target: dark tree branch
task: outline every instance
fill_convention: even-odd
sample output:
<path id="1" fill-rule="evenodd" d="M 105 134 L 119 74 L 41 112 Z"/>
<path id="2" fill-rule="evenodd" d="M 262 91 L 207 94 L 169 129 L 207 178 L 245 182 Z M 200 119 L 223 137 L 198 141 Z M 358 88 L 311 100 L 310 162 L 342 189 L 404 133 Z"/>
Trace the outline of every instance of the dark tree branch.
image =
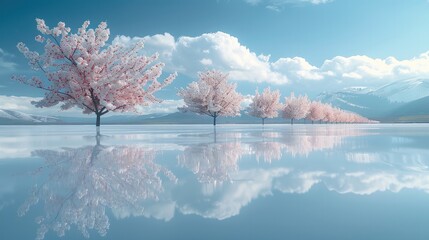
<path id="1" fill-rule="evenodd" d="M 61 46 L 56 37 L 51 34 L 50 36 L 51 36 L 56 43 L 64 57 L 68 60 L 75 66 L 77 66 L 77 64 L 75 60 L 74 59 L 67 56 L 66 55 L 61 47 Z"/>

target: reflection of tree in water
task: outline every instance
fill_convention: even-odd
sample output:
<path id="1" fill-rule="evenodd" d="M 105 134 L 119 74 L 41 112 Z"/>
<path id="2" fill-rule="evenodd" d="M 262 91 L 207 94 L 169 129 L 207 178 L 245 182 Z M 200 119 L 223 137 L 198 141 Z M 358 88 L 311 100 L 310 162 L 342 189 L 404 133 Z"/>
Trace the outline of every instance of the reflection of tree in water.
<path id="1" fill-rule="evenodd" d="M 310 153 L 316 151 L 324 150 L 333 149 L 340 146 L 343 142 L 345 137 L 359 136 L 366 133 L 360 130 L 352 129 L 345 127 L 341 128 L 337 127 L 319 127 L 317 128 L 312 128 L 310 132 L 304 131 L 298 131 L 284 134 L 282 140 L 281 140 L 284 145 L 287 152 L 293 156 L 299 155 L 306 156 Z"/>
<path id="2" fill-rule="evenodd" d="M 249 143 L 250 149 L 251 149 L 251 153 L 255 156 L 257 161 L 259 162 L 261 160 L 265 162 L 271 163 L 274 160 L 280 160 L 282 156 L 282 152 L 283 144 L 282 144 L 278 142 L 265 141 L 263 142 L 257 142 Z"/>
<path id="3" fill-rule="evenodd" d="M 323 150 L 332 149 L 341 144 L 343 137 L 339 136 L 330 136 L 316 135 L 312 136 L 302 135 L 296 135 L 288 138 L 283 141 L 286 151 L 293 156 L 299 155 L 306 156 L 310 153 L 316 151 Z"/>
<path id="4" fill-rule="evenodd" d="M 279 132 L 265 131 L 260 132 L 256 132 L 251 134 L 252 138 L 259 140 L 255 142 L 249 142 L 248 145 L 250 148 L 250 154 L 254 155 L 258 162 L 261 160 L 270 163 L 274 160 L 280 160 L 282 156 L 282 149 L 284 148 L 284 144 L 280 142 L 278 138 L 281 136 Z"/>
<path id="5" fill-rule="evenodd" d="M 135 146 L 105 146 L 98 144 L 75 149 L 65 148 L 61 151 L 43 150 L 34 151 L 33 155 L 45 159 L 48 167 L 52 170 L 47 181 L 35 187 L 30 198 L 23 204 L 19 211 L 19 215 L 25 215 L 32 205 L 36 205 L 39 201 L 43 201 L 45 214 L 37 218 L 37 222 L 40 226 L 38 230 L 37 239 L 43 239 L 46 233 L 52 228 L 59 236 L 64 236 L 66 231 L 70 229 L 75 224 L 85 237 L 89 237 L 88 229 L 95 229 L 102 237 L 106 234 L 109 227 L 109 219 L 106 213 L 106 208 L 117 209 L 125 208 L 131 209 L 136 213 L 141 213 L 144 209 L 140 202 L 147 199 L 157 199 L 159 194 L 163 191 L 162 174 L 172 181 L 176 181 L 174 174 L 167 169 L 155 163 L 156 150 Z"/>
<path id="6" fill-rule="evenodd" d="M 189 169 L 195 174 L 200 182 L 212 184 L 216 185 L 226 181 L 230 181 L 230 174 L 238 170 L 238 161 L 243 154 L 244 150 L 240 142 L 226 142 L 222 143 L 216 143 L 200 144 L 187 147 L 178 157 L 179 165 L 180 165 Z"/>
<path id="7" fill-rule="evenodd" d="M 257 161 L 262 160 L 270 163 L 274 160 L 281 160 L 283 151 L 284 150 L 294 157 L 298 155 L 306 156 L 310 153 L 314 151 L 329 149 L 339 146 L 342 142 L 344 136 L 340 135 L 328 135 L 331 133 L 323 132 L 317 132 L 316 134 L 312 134 L 303 132 L 294 132 L 281 134 L 278 132 L 261 132 L 253 134 L 253 137 L 263 141 L 252 142 L 248 143 L 252 154 L 256 156 Z"/>

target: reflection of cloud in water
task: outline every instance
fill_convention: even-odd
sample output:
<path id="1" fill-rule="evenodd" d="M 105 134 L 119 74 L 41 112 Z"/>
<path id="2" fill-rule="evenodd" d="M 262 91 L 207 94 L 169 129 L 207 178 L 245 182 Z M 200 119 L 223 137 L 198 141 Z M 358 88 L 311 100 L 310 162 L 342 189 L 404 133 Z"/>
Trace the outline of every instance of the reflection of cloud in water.
<path id="1" fill-rule="evenodd" d="M 260 169 L 256 169 L 237 172 L 233 175 L 235 179 L 242 179 L 239 181 L 235 181 L 232 183 L 222 185 L 221 189 L 217 189 L 216 193 L 211 195 L 209 199 L 205 199 L 204 204 L 194 204 L 194 199 L 188 199 L 193 201 L 183 203 L 179 206 L 179 210 L 184 214 L 195 214 L 207 218 L 212 218 L 222 220 L 239 214 L 242 207 L 246 206 L 253 200 L 259 197 L 273 194 L 272 193 L 272 183 L 275 178 L 288 174 L 289 169 L 283 168 L 279 168 L 268 170 Z"/>
<path id="2" fill-rule="evenodd" d="M 399 171 L 397 172 L 393 171 L 391 172 L 352 172 L 339 175 L 334 178 L 324 180 L 328 189 L 340 193 L 351 193 L 363 195 L 371 194 L 376 192 L 383 191 L 398 192 L 404 189 L 422 190 L 429 193 L 429 177 L 428 172 L 403 172 Z"/>
<path id="3" fill-rule="evenodd" d="M 95 229 L 104 235 L 108 226 L 108 220 L 104 210 L 111 209 L 115 217 L 144 216 L 168 221 L 174 217 L 176 209 L 184 214 L 195 214 L 206 218 L 223 219 L 238 215 L 243 208 L 259 197 L 279 192 L 291 194 L 305 194 L 318 184 L 325 186 L 328 190 L 340 193 L 369 194 L 380 191 L 396 192 L 405 189 L 418 189 L 429 192 L 428 161 L 429 151 L 410 144 L 416 141 L 377 135 L 377 131 L 371 133 L 347 126 L 289 127 L 280 128 L 276 131 L 271 129 L 258 129 L 252 132 L 217 131 L 189 132 L 182 133 L 171 139 L 163 138 L 158 141 L 155 133 L 149 143 L 145 142 L 145 147 L 133 146 L 95 146 L 63 149 L 62 151 L 35 151 L 34 154 L 45 159 L 53 172 L 49 181 L 37 188 L 29 204 L 38 199 L 43 202 L 46 208 L 46 215 L 40 218 L 41 232 L 52 229 L 61 235 L 72 225 L 78 226 L 84 234 L 88 229 Z M 177 155 L 178 166 L 190 171 L 178 170 L 185 175 L 179 184 L 166 185 L 162 180 L 169 177 L 174 183 L 175 177 L 171 172 L 154 161 L 157 151 L 170 151 Z M 130 137 L 132 145 L 138 140 L 147 141 L 148 137 Z M 309 154 L 315 151 L 326 151 L 330 154 Z M 364 137 L 345 139 L 364 135 L 369 135 Z M 268 162 L 273 164 L 262 164 L 258 161 Z"/>
<path id="4" fill-rule="evenodd" d="M 429 165 L 428 161 L 429 151 L 410 144 L 409 140 L 386 144 L 384 149 L 376 145 L 379 142 L 390 141 L 390 136 L 380 136 L 372 133 L 369 137 L 361 138 L 357 141 L 352 140 L 347 142 L 346 151 L 331 151 L 327 160 L 322 156 L 323 162 L 313 156 L 305 160 L 293 160 L 293 158 L 280 162 L 281 167 L 273 167 L 273 169 L 261 169 L 261 165 L 254 169 L 238 170 L 231 174 L 232 179 L 242 179 L 242 181 L 234 181 L 220 186 L 212 195 L 204 195 L 205 204 L 188 203 L 180 205 L 179 209 L 186 214 L 196 214 L 207 218 L 224 219 L 237 215 L 242 208 L 258 197 L 268 195 L 275 191 L 292 194 L 305 194 L 318 184 L 325 186 L 329 190 L 342 194 L 347 193 L 366 195 L 382 191 L 398 192 L 404 189 L 422 190 L 429 193 Z M 346 138 L 350 136 L 362 136 L 368 133 L 364 131 L 326 128 L 317 131 L 312 134 L 305 131 L 283 132 L 280 138 L 275 135 L 268 134 L 257 141 L 242 143 L 251 149 L 250 154 L 255 155 L 257 159 L 261 158 L 268 162 L 281 158 L 282 149 L 292 155 L 307 155 L 313 151 L 332 149 L 343 147 Z M 262 137 L 262 132 L 253 135 Z M 369 139 L 375 143 L 366 143 Z M 271 168 L 266 164 L 264 168 Z"/>
<path id="5" fill-rule="evenodd" d="M 162 175 L 173 181 L 177 181 L 174 174 L 162 166 L 154 162 L 156 151 L 153 149 L 135 146 L 106 146 L 98 145 L 78 148 L 65 148 L 61 151 L 43 150 L 37 150 L 32 154 L 46 160 L 46 167 L 50 169 L 49 179 L 41 185 L 35 187 L 30 198 L 20 207 L 19 214 L 24 215 L 31 207 L 41 201 L 44 205 L 44 215 L 37 218 L 37 222 L 40 226 L 38 230 L 37 239 L 43 239 L 46 232 L 52 229 L 61 237 L 74 225 L 80 230 L 85 237 L 89 236 L 88 229 L 95 229 L 101 235 L 105 235 L 109 226 L 109 221 L 105 208 L 120 211 L 125 209 L 137 215 L 143 215 L 144 207 L 140 202 L 149 199 L 157 200 L 159 195 L 163 190 Z"/>

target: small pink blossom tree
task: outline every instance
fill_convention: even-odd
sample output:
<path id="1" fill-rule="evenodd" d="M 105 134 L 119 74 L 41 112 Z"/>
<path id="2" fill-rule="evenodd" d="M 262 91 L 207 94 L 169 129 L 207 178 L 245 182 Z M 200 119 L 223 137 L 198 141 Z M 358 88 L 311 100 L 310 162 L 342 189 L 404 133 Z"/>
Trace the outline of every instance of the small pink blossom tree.
<path id="1" fill-rule="evenodd" d="M 199 81 L 190 83 L 186 88 L 179 89 L 178 95 L 183 98 L 185 105 L 178 109 L 184 112 L 189 111 L 197 113 L 197 114 L 206 115 L 213 117 L 213 125 L 216 125 L 216 118 L 219 116 L 240 116 L 240 104 L 243 98 L 240 94 L 236 92 L 236 84 L 228 83 L 227 79 L 228 75 L 220 71 L 214 70 L 199 73 Z"/>
<path id="2" fill-rule="evenodd" d="M 325 115 L 324 111 L 325 109 L 325 105 L 322 103 L 318 101 L 315 101 L 311 102 L 309 111 L 307 116 L 305 117 L 308 119 L 312 121 L 313 124 L 314 122 L 315 121 L 319 121 L 323 120 Z"/>
<path id="3" fill-rule="evenodd" d="M 271 91 L 270 88 L 265 88 L 262 94 L 259 94 L 259 91 L 257 90 L 253 98 L 251 103 L 248 108 L 248 114 L 255 117 L 262 119 L 263 126 L 266 118 L 273 118 L 278 116 L 278 111 L 281 110 L 282 106 L 279 101 L 280 101 L 280 93 L 278 90 L 274 91 Z"/>
<path id="4" fill-rule="evenodd" d="M 291 124 L 293 124 L 294 120 L 298 120 L 306 117 L 309 112 L 310 108 L 310 102 L 307 96 L 301 96 L 295 97 L 293 91 L 290 96 L 286 98 L 285 97 L 285 102 L 283 110 L 283 118 L 290 119 L 291 119 Z"/>
<path id="5" fill-rule="evenodd" d="M 96 126 L 100 126 L 100 117 L 111 111 L 115 112 L 136 111 L 136 106 L 146 106 L 155 102 L 161 102 L 154 96 L 155 92 L 168 85 L 174 80 L 176 74 L 171 74 L 161 83 L 157 81 L 162 73 L 163 63 L 153 63 L 159 58 L 157 54 L 148 57 L 137 53 L 143 48 L 144 43 L 140 42 L 131 47 L 116 45 L 110 45 L 106 46 L 106 42 L 109 38 L 110 32 L 105 22 L 101 22 L 96 29 L 88 29 L 89 21 L 85 21 L 75 34 L 70 33 L 71 29 L 61 22 L 54 28 L 49 28 L 42 19 L 37 19 L 37 28 L 42 35 L 35 36 L 35 40 L 45 44 L 43 54 L 28 49 L 25 44 L 20 42 L 17 46 L 19 50 L 28 60 L 31 67 L 35 70 L 41 71 L 46 80 L 35 77 L 29 79 L 18 75 L 12 78 L 23 83 L 46 91 L 44 98 L 37 102 L 32 103 L 37 107 L 49 107 L 62 103 L 61 108 L 64 110 L 76 107 L 83 109 L 83 113 L 88 114 L 94 113 L 96 117 Z"/>

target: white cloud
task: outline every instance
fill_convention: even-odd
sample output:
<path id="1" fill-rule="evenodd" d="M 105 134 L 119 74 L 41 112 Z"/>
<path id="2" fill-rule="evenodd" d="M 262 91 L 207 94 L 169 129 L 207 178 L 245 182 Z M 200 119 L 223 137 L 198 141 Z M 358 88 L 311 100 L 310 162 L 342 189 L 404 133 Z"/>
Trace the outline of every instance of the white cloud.
<path id="1" fill-rule="evenodd" d="M 345 81 L 352 80 L 359 80 L 360 83 L 364 82 L 371 83 L 382 82 L 382 83 L 400 79 L 415 77 L 428 77 L 429 75 L 429 52 L 427 52 L 411 59 L 399 60 L 393 57 L 389 57 L 384 59 L 367 57 L 369 56 L 359 55 L 348 57 L 337 56 L 329 60 L 325 60 L 321 67 L 315 70 L 326 77 Z"/>
<path id="2" fill-rule="evenodd" d="M 332 0 L 243 0 L 247 3 L 253 6 L 262 5 L 266 7 L 267 9 L 275 11 L 280 12 L 285 5 L 309 4 L 316 5 L 324 4 L 334 1 Z"/>
<path id="3" fill-rule="evenodd" d="M 228 72 L 231 80 L 278 84 L 294 83 L 299 84 L 314 84 L 315 80 L 320 82 L 320 87 L 335 86 L 339 83 L 343 88 L 362 84 L 376 86 L 397 80 L 415 77 L 429 77 L 429 51 L 410 59 L 399 60 L 394 57 L 388 57 L 384 59 L 371 57 L 363 55 L 347 56 L 337 56 L 326 60 L 319 66 L 315 66 L 302 57 L 283 57 L 273 61 L 270 55 L 258 54 L 241 44 L 237 38 L 226 33 L 217 32 L 215 33 L 206 33 L 195 37 L 183 36 L 176 39 L 169 33 L 159 35 L 140 37 L 117 36 L 112 42 L 129 46 L 139 40 L 145 41 L 144 54 L 160 53 L 160 60 L 166 63 L 166 71 L 176 71 L 191 78 L 196 78 L 198 72 L 210 69 L 217 69 Z"/>
<path id="4" fill-rule="evenodd" d="M 198 72 L 210 69 L 217 69 L 229 72 L 231 80 L 242 80 L 254 82 L 266 82 L 278 84 L 283 84 L 288 82 L 288 78 L 284 75 L 278 72 L 274 71 L 269 61 L 269 56 L 259 55 L 251 51 L 245 46 L 241 44 L 237 38 L 226 33 L 220 32 L 203 34 L 195 37 L 183 36 L 175 40 L 171 34 L 167 33 L 160 35 L 141 37 L 135 37 L 117 36 L 113 41 L 114 44 L 121 44 L 126 46 L 141 40 L 145 41 L 145 48 L 143 53 L 147 54 L 160 53 L 160 60 L 166 63 L 167 70 L 173 71 L 177 71 L 182 74 L 195 78 Z"/>
<path id="5" fill-rule="evenodd" d="M 281 58 L 272 64 L 273 68 L 278 71 L 284 74 L 296 79 L 319 80 L 323 79 L 324 76 L 322 75 L 317 67 L 313 66 L 309 63 L 303 58 L 299 57 L 292 58 Z"/>
<path id="6" fill-rule="evenodd" d="M 254 95 L 245 95 L 240 105 L 241 107 L 241 109 L 246 110 L 244 109 L 248 108 L 251 103 L 252 103 Z"/>
<path id="7" fill-rule="evenodd" d="M 200 60 L 201 64 L 206 65 L 212 65 L 213 63 L 211 59 L 207 58 L 204 58 Z"/>
<path id="8" fill-rule="evenodd" d="M 315 80 L 319 81 L 323 84 L 340 83 L 344 86 L 353 86 L 362 84 L 376 86 L 397 80 L 417 77 L 421 78 L 425 78 L 429 77 L 429 52 L 425 52 L 416 57 L 409 59 L 399 60 L 394 57 L 388 57 L 384 59 L 377 58 L 373 58 L 363 55 L 358 55 L 347 57 L 339 56 L 325 60 L 320 67 L 312 65 L 305 59 L 300 57 L 288 58 L 281 58 L 272 63 L 273 69 L 287 76 L 293 83 L 305 83 L 306 80 Z"/>

